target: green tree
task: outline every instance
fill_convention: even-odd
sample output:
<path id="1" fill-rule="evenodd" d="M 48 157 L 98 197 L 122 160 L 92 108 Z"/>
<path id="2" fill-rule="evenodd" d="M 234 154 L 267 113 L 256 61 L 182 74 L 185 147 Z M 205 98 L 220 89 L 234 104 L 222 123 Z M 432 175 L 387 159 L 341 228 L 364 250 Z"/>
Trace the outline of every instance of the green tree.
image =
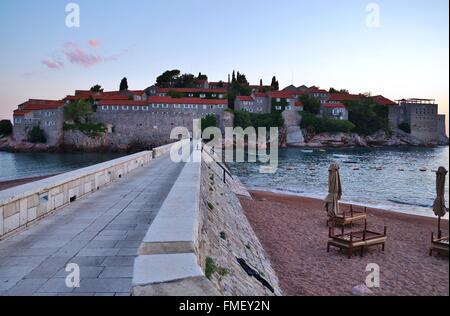
<path id="1" fill-rule="evenodd" d="M 200 72 L 197 78 L 197 80 L 208 80 L 208 76 L 203 74 Z"/>
<path id="2" fill-rule="evenodd" d="M 316 98 L 307 94 L 302 94 L 299 99 L 303 103 L 304 109 L 304 111 L 316 115 L 320 113 L 320 101 Z"/>
<path id="3" fill-rule="evenodd" d="M 128 85 L 127 78 L 125 77 L 121 80 L 120 85 L 119 91 L 120 89 L 120 91 L 124 91 L 128 90 Z"/>
<path id="4" fill-rule="evenodd" d="M 215 115 L 208 115 L 204 118 L 203 117 L 201 121 L 202 133 L 206 128 L 211 127 L 217 127 L 217 120 Z"/>
<path id="5" fill-rule="evenodd" d="M 168 95 L 173 98 L 180 98 L 184 97 L 184 94 L 182 92 L 174 91 L 176 90 L 172 90 L 168 92 Z"/>
<path id="6" fill-rule="evenodd" d="M 97 84 L 98 85 L 95 85 L 92 87 L 90 89 L 91 92 L 97 92 L 95 93 L 101 92 L 105 91 L 104 90 L 101 86 Z"/>
<path id="7" fill-rule="evenodd" d="M 73 101 L 64 106 L 64 116 L 65 120 L 69 121 L 73 121 L 76 123 L 83 123 L 87 121 L 89 116 L 92 112 L 93 111 L 91 103 L 88 102 L 83 100 L 76 100 L 78 101 Z"/>
<path id="8" fill-rule="evenodd" d="M 398 127 L 398 128 L 406 133 L 410 134 L 411 132 L 411 128 L 410 124 L 406 123 L 401 123 Z"/>
<path id="9" fill-rule="evenodd" d="M 12 124 L 10 120 L 1 120 L 0 123 L 0 136 L 8 136 L 12 134 L 13 128 Z"/>
<path id="10" fill-rule="evenodd" d="M 28 142 L 33 143 L 46 143 L 47 141 L 45 133 L 39 126 L 34 126 L 28 133 Z"/>
<path id="11" fill-rule="evenodd" d="M 164 73 L 157 77 L 156 81 L 156 85 L 159 87 L 166 88 L 175 87 L 176 84 L 180 75 L 180 70 L 175 69 L 173 70 L 169 70 L 164 72 Z"/>
<path id="12" fill-rule="evenodd" d="M 279 83 L 277 79 L 276 80 L 276 76 L 273 76 L 271 83 L 271 86 L 273 90 L 278 91 L 279 89 Z"/>
<path id="13" fill-rule="evenodd" d="M 355 132 L 359 134 L 370 135 L 380 130 L 389 131 L 388 116 L 388 111 L 387 107 L 380 106 L 375 103 L 371 97 L 365 97 L 358 101 L 350 101 L 344 102 L 347 107 L 349 111 L 349 121 L 355 125 Z"/>

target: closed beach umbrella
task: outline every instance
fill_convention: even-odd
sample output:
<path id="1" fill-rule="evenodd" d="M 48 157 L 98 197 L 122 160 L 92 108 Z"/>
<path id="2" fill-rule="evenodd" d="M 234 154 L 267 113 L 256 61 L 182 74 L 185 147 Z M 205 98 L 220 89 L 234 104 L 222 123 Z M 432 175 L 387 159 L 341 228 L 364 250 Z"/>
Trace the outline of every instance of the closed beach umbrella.
<path id="1" fill-rule="evenodd" d="M 445 186 L 447 171 L 444 167 L 440 167 L 437 172 L 436 175 L 436 190 L 437 196 L 433 205 L 433 210 L 435 214 L 439 217 L 439 226 L 438 230 L 440 235 L 441 231 L 440 228 L 440 220 L 448 211 L 448 210 L 445 205 Z"/>
<path id="2" fill-rule="evenodd" d="M 329 169 L 329 181 L 328 179 L 329 193 L 325 200 L 325 208 L 329 217 L 336 217 L 339 212 L 339 206 L 338 202 L 342 196 L 342 190 L 338 164 L 332 164 Z"/>

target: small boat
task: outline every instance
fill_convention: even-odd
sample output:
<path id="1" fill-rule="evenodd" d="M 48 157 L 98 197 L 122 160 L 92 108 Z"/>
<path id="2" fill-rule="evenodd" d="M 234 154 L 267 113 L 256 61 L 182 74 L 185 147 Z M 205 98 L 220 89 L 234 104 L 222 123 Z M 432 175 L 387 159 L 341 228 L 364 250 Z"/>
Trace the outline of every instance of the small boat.
<path id="1" fill-rule="evenodd" d="M 312 153 L 315 151 L 311 150 L 301 150 L 301 152 L 306 153 Z"/>
<path id="2" fill-rule="evenodd" d="M 344 161 L 345 164 L 356 164 L 359 162 L 355 161 Z"/>
<path id="3" fill-rule="evenodd" d="M 424 167 L 420 169 L 421 172 L 425 172 L 428 170 Z"/>
<path id="4" fill-rule="evenodd" d="M 377 167 L 376 169 L 377 171 L 381 171 L 384 169 L 381 167 Z"/>
<path id="5" fill-rule="evenodd" d="M 325 149 L 321 149 L 318 151 L 322 152 L 326 152 L 326 150 Z"/>
<path id="6" fill-rule="evenodd" d="M 399 169 L 397 170 L 401 172 L 402 172 L 406 171 L 405 170 L 401 168 Z"/>
<path id="7" fill-rule="evenodd" d="M 346 159 L 350 157 L 348 155 L 344 155 L 334 154 L 333 157 L 335 158 Z"/>
<path id="8" fill-rule="evenodd" d="M 361 170 L 359 169 L 361 168 L 356 167 L 352 170 L 357 171 Z"/>

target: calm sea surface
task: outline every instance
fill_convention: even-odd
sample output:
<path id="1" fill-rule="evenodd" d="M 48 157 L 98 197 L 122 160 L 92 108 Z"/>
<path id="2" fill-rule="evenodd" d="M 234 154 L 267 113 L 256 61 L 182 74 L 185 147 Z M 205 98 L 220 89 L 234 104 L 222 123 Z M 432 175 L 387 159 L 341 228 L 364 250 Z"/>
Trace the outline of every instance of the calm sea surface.
<path id="1" fill-rule="evenodd" d="M 82 153 L 68 153 L 64 154 L 54 153 L 14 153 L 0 152 L 0 181 L 5 181 L 40 176 L 48 175 L 66 172 L 85 167 L 103 162 L 117 158 L 124 155 L 116 154 Z"/>
<path id="2" fill-rule="evenodd" d="M 328 166 L 334 162 L 340 163 L 342 183 L 344 193 L 343 200 L 357 204 L 428 216 L 434 216 L 431 209 L 435 196 L 435 172 L 439 166 L 443 166 L 449 171 L 449 147 L 442 147 L 433 149 L 404 147 L 406 148 L 396 148 L 360 149 L 362 148 L 316 150 L 309 152 L 304 150 L 291 148 L 281 150 L 279 154 L 279 168 L 276 174 L 269 175 L 258 173 L 259 164 L 249 163 L 236 163 L 231 165 L 234 174 L 238 175 L 242 181 L 248 188 L 306 196 L 324 198 L 327 192 Z M 448 177 L 447 175 L 446 192 L 446 200 L 448 206 L 449 196 Z M 425 167 L 426 171 L 419 171 Z"/>

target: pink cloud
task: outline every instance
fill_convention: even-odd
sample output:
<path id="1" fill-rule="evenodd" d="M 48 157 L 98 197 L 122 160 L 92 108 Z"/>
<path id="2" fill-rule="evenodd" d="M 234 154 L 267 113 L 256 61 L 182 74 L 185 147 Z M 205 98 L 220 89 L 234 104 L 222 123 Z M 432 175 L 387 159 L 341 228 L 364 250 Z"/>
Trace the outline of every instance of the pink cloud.
<path id="1" fill-rule="evenodd" d="M 59 69 L 63 67 L 64 65 L 64 63 L 58 60 L 47 58 L 43 60 L 42 63 L 48 67 L 48 68 L 53 69 Z"/>
<path id="2" fill-rule="evenodd" d="M 100 47 L 100 43 L 99 41 L 95 39 L 90 39 L 92 40 L 88 40 L 90 41 L 88 42 L 91 47 L 94 48 L 98 48 Z"/>
<path id="3" fill-rule="evenodd" d="M 110 58 L 106 58 L 101 56 L 87 53 L 77 44 L 72 42 L 69 42 L 64 45 L 64 53 L 70 62 L 74 64 L 79 64 L 84 67 L 91 67 L 96 65 L 104 61 L 110 60 Z"/>

